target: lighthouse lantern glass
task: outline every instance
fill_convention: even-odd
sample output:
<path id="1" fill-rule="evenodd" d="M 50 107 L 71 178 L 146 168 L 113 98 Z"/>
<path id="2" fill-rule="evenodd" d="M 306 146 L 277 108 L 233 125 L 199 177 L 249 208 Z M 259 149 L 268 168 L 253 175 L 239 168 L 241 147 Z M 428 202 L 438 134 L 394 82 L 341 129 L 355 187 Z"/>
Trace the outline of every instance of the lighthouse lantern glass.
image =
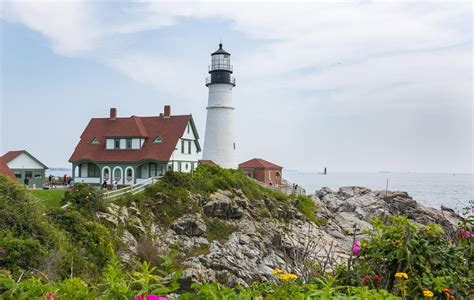
<path id="1" fill-rule="evenodd" d="M 230 55 L 226 54 L 218 54 L 212 56 L 212 70 L 220 70 L 218 69 L 227 70 L 231 70 L 230 61 Z"/>

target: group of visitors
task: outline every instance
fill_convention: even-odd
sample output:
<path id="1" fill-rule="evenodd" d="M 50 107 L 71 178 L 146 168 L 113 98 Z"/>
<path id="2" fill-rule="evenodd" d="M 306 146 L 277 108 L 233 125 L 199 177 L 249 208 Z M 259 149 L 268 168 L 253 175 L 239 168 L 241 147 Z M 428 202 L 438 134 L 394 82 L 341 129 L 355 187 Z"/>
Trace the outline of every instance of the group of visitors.
<path id="1" fill-rule="evenodd" d="M 74 179 L 73 181 L 72 177 L 68 176 L 65 174 L 64 173 L 63 180 L 63 187 L 66 188 L 73 189 L 75 184 Z"/>
<path id="2" fill-rule="evenodd" d="M 109 187 L 108 182 L 109 177 L 108 176 L 104 176 L 104 179 L 101 185 L 101 186 L 102 189 L 106 189 L 106 191 Z M 118 185 L 118 181 L 115 179 L 112 183 L 112 190 L 117 190 Z"/>

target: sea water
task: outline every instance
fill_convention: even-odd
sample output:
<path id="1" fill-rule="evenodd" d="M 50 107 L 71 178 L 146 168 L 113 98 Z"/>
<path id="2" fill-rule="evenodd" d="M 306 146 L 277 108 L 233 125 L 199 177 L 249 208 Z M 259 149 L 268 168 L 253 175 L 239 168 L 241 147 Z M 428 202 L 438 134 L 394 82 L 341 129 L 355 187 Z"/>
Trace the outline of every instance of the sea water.
<path id="1" fill-rule="evenodd" d="M 474 174 L 436 174 L 414 173 L 331 173 L 325 175 L 317 173 L 311 173 L 295 171 L 284 171 L 284 177 L 291 182 L 294 182 L 305 188 L 308 194 L 314 194 L 315 191 L 325 186 L 330 188 L 336 190 L 343 186 L 360 186 L 369 188 L 373 190 L 385 190 L 388 181 L 388 190 L 397 191 L 405 191 L 416 200 L 424 205 L 439 208 L 441 205 L 452 208 L 460 212 L 465 207 L 472 206 L 472 201 L 474 201 L 473 186 Z"/>

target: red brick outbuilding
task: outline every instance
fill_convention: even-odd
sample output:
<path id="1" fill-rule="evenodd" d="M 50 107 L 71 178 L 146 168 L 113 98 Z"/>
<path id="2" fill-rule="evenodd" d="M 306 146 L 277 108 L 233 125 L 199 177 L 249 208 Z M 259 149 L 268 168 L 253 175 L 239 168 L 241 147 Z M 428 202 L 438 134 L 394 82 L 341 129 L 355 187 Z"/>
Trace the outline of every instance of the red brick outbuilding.
<path id="1" fill-rule="evenodd" d="M 239 164 L 239 169 L 248 176 L 259 181 L 264 183 L 268 185 L 282 185 L 282 167 L 273 163 L 272 163 L 260 158 L 255 158 L 248 161 Z"/>

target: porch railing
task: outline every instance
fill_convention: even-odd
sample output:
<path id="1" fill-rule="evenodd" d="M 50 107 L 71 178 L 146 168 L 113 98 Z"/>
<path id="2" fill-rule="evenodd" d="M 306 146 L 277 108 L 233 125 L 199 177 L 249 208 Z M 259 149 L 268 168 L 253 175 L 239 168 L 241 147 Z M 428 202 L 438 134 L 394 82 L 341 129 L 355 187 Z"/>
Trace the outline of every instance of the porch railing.
<path id="1" fill-rule="evenodd" d="M 157 176 L 155 177 L 151 177 L 147 179 L 133 185 L 129 186 L 119 189 L 106 192 L 103 194 L 104 198 L 108 201 L 112 201 L 121 196 L 128 194 L 134 195 L 139 193 L 145 190 L 145 189 L 148 185 L 152 185 L 160 180 L 162 176 Z"/>
<path id="2" fill-rule="evenodd" d="M 269 185 L 259 181 L 253 178 L 249 177 L 252 180 L 262 186 L 266 188 L 267 188 L 280 191 L 282 193 L 289 195 L 306 195 L 306 193 L 305 189 L 299 186 L 295 188 L 293 183 L 290 182 L 284 179 L 282 179 L 282 184 L 280 185 Z"/>

